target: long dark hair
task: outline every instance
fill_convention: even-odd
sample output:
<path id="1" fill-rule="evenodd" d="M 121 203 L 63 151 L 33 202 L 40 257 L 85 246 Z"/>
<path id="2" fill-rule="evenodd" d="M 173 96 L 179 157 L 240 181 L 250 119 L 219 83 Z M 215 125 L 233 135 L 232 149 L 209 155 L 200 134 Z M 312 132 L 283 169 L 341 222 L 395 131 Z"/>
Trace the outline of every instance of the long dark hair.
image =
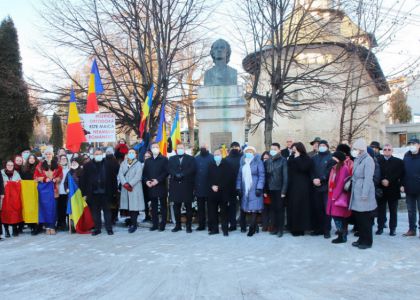
<path id="1" fill-rule="evenodd" d="M 270 159 L 271 155 L 270 155 L 269 151 L 264 151 L 261 155 L 261 159 L 264 163 L 264 156 L 267 155 L 268 155 Z"/>
<path id="2" fill-rule="evenodd" d="M 48 165 L 47 161 L 44 159 L 42 163 L 42 168 L 44 171 L 48 171 L 49 170 L 53 171 L 58 168 L 58 163 L 56 157 L 52 157 L 54 158 L 51 161 L 51 165 Z"/>
<path id="3" fill-rule="evenodd" d="M 297 142 L 292 145 L 292 149 L 294 146 L 298 152 L 303 156 L 307 156 L 307 152 L 305 147 L 303 143 L 299 142 Z"/>
<path id="4" fill-rule="evenodd" d="M 24 164 L 23 167 L 22 171 L 25 172 L 34 172 L 35 169 L 39 162 L 39 161 L 35 155 L 34 154 L 30 154 L 28 157 L 28 158 Z M 35 161 L 33 165 L 32 166 L 29 162 L 29 159 L 32 157 L 34 157 Z"/>

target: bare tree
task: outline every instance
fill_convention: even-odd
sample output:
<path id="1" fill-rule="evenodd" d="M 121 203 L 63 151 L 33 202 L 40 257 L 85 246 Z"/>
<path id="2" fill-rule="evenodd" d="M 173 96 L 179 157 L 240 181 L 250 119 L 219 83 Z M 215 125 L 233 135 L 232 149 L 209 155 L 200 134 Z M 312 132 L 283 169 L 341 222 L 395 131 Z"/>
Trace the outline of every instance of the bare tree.
<path id="1" fill-rule="evenodd" d="M 335 34 L 335 28 L 342 23 L 342 14 L 326 10 L 331 15 L 327 18 L 316 15 L 312 9 L 312 0 L 301 1 L 289 0 L 272 0 L 256 1 L 248 0 L 243 2 L 242 7 L 247 16 L 246 22 L 250 26 L 244 30 L 251 32 L 250 37 L 245 33 L 241 34 L 251 53 L 247 55 L 243 61 L 243 66 L 246 71 L 252 74 L 252 89 L 247 93 L 247 97 L 254 100 L 257 106 L 261 108 L 258 122 L 252 125 L 254 131 L 264 122 L 264 136 L 265 146 L 268 148 L 272 141 L 272 134 L 275 113 L 292 119 L 296 112 L 318 108 L 327 101 L 336 85 L 332 78 L 336 77 L 336 70 L 331 70 L 330 66 L 344 61 L 347 48 L 346 41 Z M 333 55 L 325 56 L 321 50 L 328 44 L 337 45 Z"/>
<path id="2" fill-rule="evenodd" d="M 204 0 L 87 0 L 73 1 L 66 0 L 62 1 L 49 1 L 45 2 L 42 16 L 48 29 L 48 39 L 60 49 L 64 49 L 79 57 L 97 58 L 105 89 L 99 105 L 116 115 L 117 124 L 124 130 L 138 132 L 142 104 L 152 84 L 155 85 L 150 125 L 153 132 L 156 128 L 159 108 L 162 102 L 171 100 L 171 91 L 179 83 L 177 75 L 192 67 L 200 61 L 200 56 L 188 57 L 188 62 L 178 54 L 186 49 L 202 42 L 199 38 L 191 39 L 187 38 L 202 25 L 205 9 Z M 86 95 L 87 91 L 86 79 L 80 80 L 81 76 L 76 76 L 59 56 L 44 53 L 59 69 L 60 73 L 70 80 L 77 93 Z M 49 87 L 32 80 L 32 87 L 44 95 L 43 102 L 47 104 L 66 105 L 57 95 L 68 95 L 68 88 L 55 85 Z M 181 62 L 184 68 L 180 68 Z"/>

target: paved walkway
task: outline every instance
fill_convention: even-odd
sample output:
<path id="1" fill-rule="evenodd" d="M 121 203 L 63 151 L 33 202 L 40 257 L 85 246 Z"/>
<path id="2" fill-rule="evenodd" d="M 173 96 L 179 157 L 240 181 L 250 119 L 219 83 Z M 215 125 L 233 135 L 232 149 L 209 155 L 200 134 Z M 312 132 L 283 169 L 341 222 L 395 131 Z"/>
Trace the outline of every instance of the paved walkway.
<path id="1" fill-rule="evenodd" d="M 210 299 L 406 299 L 420 299 L 420 239 L 401 237 L 408 227 L 406 213 L 400 213 L 398 236 L 390 237 L 387 232 L 379 237 L 374 236 L 374 247 L 368 250 L 360 250 L 351 246 L 352 236 L 347 244 L 333 245 L 322 237 L 293 237 L 287 234 L 281 239 L 262 232 L 251 238 L 237 231 L 228 237 L 220 235 L 210 236 L 203 232 L 188 234 L 184 231 L 176 233 L 166 232 L 149 232 L 145 227 L 130 236 L 123 227 L 117 227 L 114 236 L 101 235 L 96 237 L 63 233 L 53 236 L 41 235 L 33 238 L 28 234 L 0 242 L 0 299 Z"/>

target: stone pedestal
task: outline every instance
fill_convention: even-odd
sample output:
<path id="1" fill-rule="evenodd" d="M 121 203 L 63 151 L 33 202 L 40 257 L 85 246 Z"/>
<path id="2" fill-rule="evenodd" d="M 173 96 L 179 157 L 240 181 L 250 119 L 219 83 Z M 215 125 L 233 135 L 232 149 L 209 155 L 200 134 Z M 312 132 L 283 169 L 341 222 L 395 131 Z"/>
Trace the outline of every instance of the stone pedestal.
<path id="1" fill-rule="evenodd" d="M 245 130 L 246 102 L 243 98 L 242 86 L 233 85 L 228 86 L 203 86 L 198 89 L 198 97 L 194 104 L 199 128 L 199 143 L 205 142 L 209 145 L 212 151 L 224 144 L 228 147 L 232 141 L 237 141 L 242 145 L 245 140 Z"/>

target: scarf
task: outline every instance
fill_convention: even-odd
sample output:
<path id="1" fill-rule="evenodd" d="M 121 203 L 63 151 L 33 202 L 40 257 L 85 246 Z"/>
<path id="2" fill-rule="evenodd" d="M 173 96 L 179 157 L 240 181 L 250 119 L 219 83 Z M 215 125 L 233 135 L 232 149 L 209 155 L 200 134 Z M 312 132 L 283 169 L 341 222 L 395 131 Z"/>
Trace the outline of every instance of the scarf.
<path id="1" fill-rule="evenodd" d="M 330 176 L 329 178 L 328 195 L 329 199 L 332 199 L 332 194 L 334 189 L 336 185 L 336 182 L 337 170 L 335 165 L 331 170 Z"/>
<path id="2" fill-rule="evenodd" d="M 12 180 L 15 170 L 10 171 L 6 169 L 5 168 L 5 173 L 10 181 L 11 180 Z"/>
<path id="3" fill-rule="evenodd" d="M 248 194 L 251 189 L 253 181 L 252 180 L 252 176 L 251 167 L 250 165 L 252 160 L 245 158 L 244 160 L 245 164 L 243 166 L 242 171 L 242 175 L 243 179 L 242 180 L 244 184 L 245 189 L 244 192 L 245 195 L 249 195 Z"/>

